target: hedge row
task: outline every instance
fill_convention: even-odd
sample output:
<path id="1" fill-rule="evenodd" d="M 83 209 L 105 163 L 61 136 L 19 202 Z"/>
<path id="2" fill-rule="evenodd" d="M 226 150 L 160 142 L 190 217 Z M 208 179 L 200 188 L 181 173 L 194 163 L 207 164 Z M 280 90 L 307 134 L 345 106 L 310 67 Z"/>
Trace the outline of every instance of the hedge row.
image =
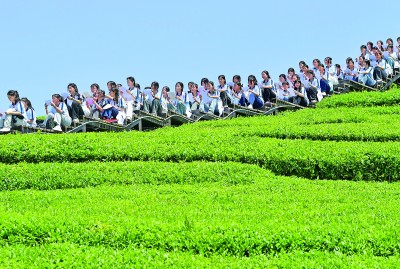
<path id="1" fill-rule="evenodd" d="M 344 94 L 339 95 L 335 95 L 330 98 L 324 98 L 317 106 L 318 108 L 335 107 L 340 107 L 373 106 L 391 106 L 400 104 L 400 89 L 394 85 L 391 90 L 383 92 L 355 92 Z"/>
<path id="2" fill-rule="evenodd" d="M 353 255 L 349 256 L 338 253 L 334 254 L 315 251 L 309 252 L 298 252 L 287 254 L 267 255 L 260 255 L 248 257 L 235 257 L 219 255 L 214 255 L 207 257 L 179 252 L 164 252 L 156 250 L 146 249 L 134 249 L 130 248 L 119 250 L 102 247 L 90 247 L 71 244 L 49 244 L 51 245 L 40 247 L 15 246 L 0 248 L 2 254 L 0 258 L 0 266 L 5 269 L 10 268 L 104 268 L 217 268 L 246 268 L 250 269 L 255 268 L 350 268 L 354 269 L 373 268 L 396 268 L 400 262 L 398 257 L 379 257 L 364 255 Z"/>
<path id="3" fill-rule="evenodd" d="M 77 162 L 100 161 L 151 161 L 184 162 L 200 161 L 223 162 L 229 161 L 242 163 L 255 164 L 281 175 L 294 175 L 307 178 L 388 181 L 396 181 L 400 179 L 400 143 L 318 141 L 304 140 L 285 140 L 255 137 L 236 137 L 217 130 L 205 129 L 190 136 L 170 128 L 168 130 L 150 133 L 127 133 L 105 134 L 88 133 L 84 134 L 51 136 L 14 136 L 15 140 L 7 138 L 0 141 L 0 162 L 9 164 L 24 162 L 36 163 L 41 162 Z"/>
<path id="4" fill-rule="evenodd" d="M 341 253 L 345 255 L 395 256 L 400 254 L 399 233 L 400 223 L 396 221 L 399 217 L 398 205 L 400 201 L 397 184 L 384 184 L 359 182 L 319 181 L 315 182 L 296 178 L 271 177 L 266 179 L 260 179 L 249 185 L 222 186 L 216 183 L 206 183 L 190 185 L 177 185 L 171 184 L 159 185 L 101 186 L 94 188 L 48 191 L 20 191 L 0 193 L 1 211 L 0 246 L 12 246 L 16 245 L 37 246 L 66 243 L 96 247 L 101 246 L 116 249 L 138 248 L 153 249 L 165 252 L 186 252 L 202 256 L 219 255 L 241 257 L 285 253 L 318 251 L 330 253 Z"/>
<path id="5" fill-rule="evenodd" d="M 209 163 L 203 162 L 181 163 L 149 162 L 88 162 L 86 163 L 40 163 L 36 164 L 28 163 L 21 163 L 12 165 L 0 164 L 0 191 L 11 190 L 31 189 L 46 190 L 72 188 L 81 188 L 106 184 L 151 184 L 155 185 L 160 184 L 191 184 L 205 182 L 217 182 L 223 185 L 245 184 L 253 182 L 256 178 L 264 178 L 273 174 L 257 166 L 253 165 L 233 163 Z"/>

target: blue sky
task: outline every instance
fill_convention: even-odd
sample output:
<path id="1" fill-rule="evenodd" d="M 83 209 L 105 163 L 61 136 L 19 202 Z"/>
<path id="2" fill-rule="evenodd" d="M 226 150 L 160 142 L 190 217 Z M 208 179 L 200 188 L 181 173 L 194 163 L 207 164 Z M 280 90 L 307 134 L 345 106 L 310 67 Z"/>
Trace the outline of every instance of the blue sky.
<path id="1" fill-rule="evenodd" d="M 384 3 L 367 1 L 362 8 L 357 1 L 229 1 L 127 1 L 123 0 L 105 1 L 76 1 L 38 0 L 9 1 L 1 0 L 0 19 L 2 37 L 1 48 L 0 108 L 8 107 L 9 103 L 6 96 L 7 90 L 14 89 L 30 99 L 39 115 L 44 115 L 44 103 L 54 93 L 66 93 L 67 83 L 75 82 L 81 92 L 89 91 L 90 84 L 96 82 L 105 90 L 107 81 L 112 80 L 125 85 L 127 76 L 133 76 L 142 87 L 149 86 L 152 81 L 158 81 L 161 86 L 168 85 L 172 89 L 177 81 L 199 83 L 202 76 L 217 82 L 218 75 L 225 74 L 229 82 L 234 74 L 238 74 L 245 78 L 252 73 L 259 78 L 262 70 L 268 70 L 275 80 L 290 67 L 298 68 L 298 61 L 305 60 L 310 66 L 314 57 L 322 60 L 327 56 L 332 56 L 333 62 L 343 65 L 348 56 L 354 57 L 358 55 L 360 45 L 370 41 L 385 40 L 389 37 L 396 39 L 400 34 L 394 18 L 385 14 Z M 399 10 L 400 4 L 392 0 L 390 10 Z"/>

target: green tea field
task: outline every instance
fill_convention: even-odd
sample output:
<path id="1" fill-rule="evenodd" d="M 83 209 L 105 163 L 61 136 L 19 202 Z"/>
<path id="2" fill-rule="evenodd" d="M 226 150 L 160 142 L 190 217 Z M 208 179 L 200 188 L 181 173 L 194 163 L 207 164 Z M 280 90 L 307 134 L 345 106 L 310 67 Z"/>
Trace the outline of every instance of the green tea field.
<path id="1" fill-rule="evenodd" d="M 275 116 L 245 117 L 226 120 L 200 122 L 175 128 L 168 127 L 149 132 L 99 133 L 62 134 L 58 135 L 35 134 L 3 135 L 0 140 L 0 268 L 398 268 L 400 263 L 400 89 L 393 88 L 386 92 L 357 92 L 333 96 L 322 101 L 316 108 L 284 113 Z"/>

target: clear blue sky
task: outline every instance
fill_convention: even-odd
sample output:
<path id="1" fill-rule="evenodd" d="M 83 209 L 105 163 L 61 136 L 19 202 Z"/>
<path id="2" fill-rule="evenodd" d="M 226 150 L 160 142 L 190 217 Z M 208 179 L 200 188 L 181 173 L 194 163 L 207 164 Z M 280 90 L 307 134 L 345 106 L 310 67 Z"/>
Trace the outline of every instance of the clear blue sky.
<path id="1" fill-rule="evenodd" d="M 44 115 L 44 103 L 52 94 L 66 92 L 67 83 L 75 82 L 81 92 L 90 91 L 89 86 L 96 81 L 105 90 L 107 81 L 112 80 L 125 85 L 127 76 L 133 76 L 142 87 L 147 86 L 153 81 L 158 81 L 160 86 L 169 85 L 172 89 L 177 81 L 199 83 L 202 76 L 217 82 L 217 75 L 225 74 L 230 82 L 233 75 L 238 74 L 245 78 L 252 73 L 259 78 L 262 70 L 268 70 L 275 80 L 290 67 L 298 68 L 298 60 L 304 60 L 311 65 L 311 59 L 331 56 L 334 62 L 343 65 L 346 57 L 358 55 L 360 45 L 370 41 L 385 40 L 389 37 L 396 39 L 400 34 L 395 18 L 384 14 L 400 8 L 399 2 L 391 1 L 390 6 L 382 2 L 368 1 L 361 4 L 357 1 L 241 1 L 135 1 L 119 0 L 79 1 L 35 0 L 7 1 L 1 0 L 0 17 L 1 41 L 0 108 L 9 107 L 6 92 L 13 88 L 31 100 L 39 115 Z"/>

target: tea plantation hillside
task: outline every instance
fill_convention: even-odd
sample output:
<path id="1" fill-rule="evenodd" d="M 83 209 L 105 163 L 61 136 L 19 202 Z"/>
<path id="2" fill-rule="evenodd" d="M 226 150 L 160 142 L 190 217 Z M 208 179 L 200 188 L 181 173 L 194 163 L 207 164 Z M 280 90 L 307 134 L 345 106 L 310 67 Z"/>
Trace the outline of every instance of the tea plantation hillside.
<path id="1" fill-rule="evenodd" d="M 400 129 L 400 89 L 394 88 L 387 92 L 353 93 L 338 95 L 322 101 L 316 109 L 308 109 L 271 116 L 204 122 L 173 128 L 165 128 L 147 132 L 62 134 L 58 135 L 3 135 L 0 140 L 0 268 L 166 268 L 397 268 L 400 261 L 400 212 L 398 208 L 400 201 Z"/>

